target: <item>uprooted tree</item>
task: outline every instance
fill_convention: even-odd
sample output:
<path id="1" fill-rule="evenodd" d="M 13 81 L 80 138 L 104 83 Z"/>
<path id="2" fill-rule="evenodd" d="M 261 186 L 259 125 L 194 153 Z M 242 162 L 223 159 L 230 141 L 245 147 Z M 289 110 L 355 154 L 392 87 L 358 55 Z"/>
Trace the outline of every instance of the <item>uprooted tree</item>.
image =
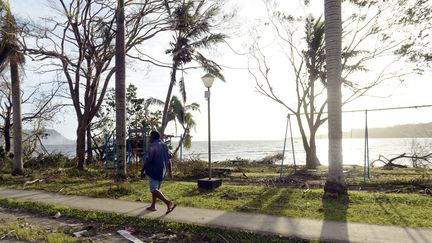
<path id="1" fill-rule="evenodd" d="M 316 150 L 316 136 L 318 129 L 328 120 L 326 111 L 327 105 L 327 75 L 324 42 L 324 33 L 325 23 L 320 18 L 297 16 L 285 14 L 277 10 L 277 4 L 273 1 L 266 1 L 271 23 L 267 23 L 260 29 L 255 31 L 255 37 L 251 47 L 251 61 L 250 66 L 258 66 L 249 70 L 250 74 L 254 77 L 257 91 L 283 106 L 296 117 L 306 155 L 306 168 L 316 168 L 320 163 Z M 342 87 L 343 91 L 342 104 L 346 104 L 364 95 L 375 87 L 389 80 L 401 80 L 416 70 L 407 66 L 402 70 L 399 65 L 400 63 L 394 53 L 404 42 L 405 38 L 392 37 L 390 33 L 401 27 L 391 21 L 394 16 L 388 15 L 396 10 L 393 1 L 383 3 L 358 1 L 345 1 L 343 21 L 342 72 Z M 273 41 L 276 39 L 280 47 L 280 51 L 288 59 L 284 68 L 283 74 L 274 72 L 277 63 L 265 53 L 265 42 Z M 268 33 L 269 26 L 277 35 L 270 40 L 265 38 L 263 33 Z M 304 25 L 304 33 L 300 31 Z M 381 65 L 375 65 L 378 61 Z M 287 66 L 292 70 L 288 71 Z"/>

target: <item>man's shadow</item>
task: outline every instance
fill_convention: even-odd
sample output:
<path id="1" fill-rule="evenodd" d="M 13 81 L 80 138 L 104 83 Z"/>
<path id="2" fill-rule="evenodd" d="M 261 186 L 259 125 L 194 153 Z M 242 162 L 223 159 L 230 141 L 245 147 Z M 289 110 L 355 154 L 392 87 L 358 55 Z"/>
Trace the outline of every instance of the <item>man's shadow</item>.
<path id="1" fill-rule="evenodd" d="M 347 212 L 349 205 L 349 198 L 348 194 L 344 195 L 340 195 L 329 193 L 323 195 L 322 200 L 322 208 L 321 208 L 324 218 L 320 236 L 320 240 L 326 242 L 349 242 L 348 228 L 347 223 Z M 335 239 L 341 239 L 336 241 Z"/>

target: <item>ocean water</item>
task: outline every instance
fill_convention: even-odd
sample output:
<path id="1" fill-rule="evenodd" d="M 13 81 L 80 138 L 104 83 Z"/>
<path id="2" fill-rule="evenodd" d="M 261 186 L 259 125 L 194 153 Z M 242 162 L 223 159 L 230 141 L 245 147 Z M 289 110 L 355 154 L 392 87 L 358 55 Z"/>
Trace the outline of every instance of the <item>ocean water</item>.
<path id="1" fill-rule="evenodd" d="M 283 152 L 284 140 L 277 140 L 273 141 L 212 141 L 212 161 L 234 160 L 240 158 L 244 159 L 257 160 L 261 159 L 266 156 L 272 155 Z M 418 138 L 414 139 L 410 138 L 375 138 L 369 140 L 369 159 L 372 161 L 378 158 L 380 154 L 389 158 L 405 153 L 412 154 L 413 140 L 421 147 L 428 148 L 432 148 L 432 138 Z M 364 161 L 365 142 L 364 139 L 343 139 L 343 150 L 344 164 L 352 164 L 363 165 Z M 208 160 L 208 145 L 207 141 L 198 141 L 193 143 L 191 150 L 183 150 L 183 158 L 188 158 L 192 157 Z M 323 165 L 328 164 L 328 143 L 327 139 L 317 139 L 317 153 L 320 160 Z M 301 139 L 294 139 L 294 152 L 297 164 L 305 164 L 305 153 L 303 150 Z M 64 153 L 70 156 L 74 156 L 75 150 L 74 145 L 46 145 L 48 151 L 55 151 Z M 290 140 L 287 140 L 285 152 L 285 164 L 293 164 L 293 153 Z"/>

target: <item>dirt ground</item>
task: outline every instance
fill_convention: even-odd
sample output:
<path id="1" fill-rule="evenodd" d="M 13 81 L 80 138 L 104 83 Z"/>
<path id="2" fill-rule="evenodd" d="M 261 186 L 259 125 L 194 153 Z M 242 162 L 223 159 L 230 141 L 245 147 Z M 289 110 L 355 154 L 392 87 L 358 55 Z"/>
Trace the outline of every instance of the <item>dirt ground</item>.
<path id="1" fill-rule="evenodd" d="M 68 219 L 60 217 L 56 219 L 53 217 L 49 217 L 28 213 L 14 209 L 8 209 L 0 207 L 0 224 L 15 222 L 19 222 L 21 226 L 30 230 L 35 227 L 42 228 L 46 232 L 51 232 L 56 230 L 72 236 L 72 233 L 83 230 L 88 230 L 83 237 L 77 238 L 79 240 L 83 242 L 130 242 L 117 233 L 117 230 L 125 230 L 125 227 L 103 225 L 103 224 L 91 222 L 84 222 L 72 219 Z M 139 239 L 145 242 L 151 241 L 160 242 L 169 242 L 169 240 L 164 240 L 161 236 L 131 228 L 126 228 L 129 232 L 133 232 L 132 234 Z M 12 236 L 0 235 L 0 243 L 13 242 L 26 242 L 17 239 Z"/>

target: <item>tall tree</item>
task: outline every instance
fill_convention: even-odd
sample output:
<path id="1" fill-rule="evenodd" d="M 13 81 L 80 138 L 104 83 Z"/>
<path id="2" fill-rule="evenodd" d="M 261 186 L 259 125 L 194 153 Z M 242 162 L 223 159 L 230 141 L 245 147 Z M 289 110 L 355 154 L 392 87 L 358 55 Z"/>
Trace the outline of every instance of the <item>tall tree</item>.
<path id="1" fill-rule="evenodd" d="M 347 190 L 343 173 L 342 136 L 342 114 L 341 110 L 342 106 L 342 96 L 341 87 L 342 81 L 341 77 L 342 69 L 342 25 L 341 0 L 325 0 L 325 42 L 327 71 L 328 123 L 328 130 L 329 150 L 328 154 L 329 168 L 327 179 L 324 189 L 326 193 L 346 194 Z"/>
<path id="2" fill-rule="evenodd" d="M 12 174 L 15 175 L 23 175 L 22 147 L 22 134 L 21 111 L 21 93 L 20 84 L 19 65 L 24 62 L 24 57 L 20 50 L 17 38 L 17 28 L 15 19 L 11 12 L 10 7 L 8 2 L 4 0 L 0 0 L 1 23 L 2 23 L 1 29 L 0 52 L 0 65 L 4 67 L 4 63 L 9 63 L 10 67 L 11 86 L 12 96 L 13 117 L 14 145 L 14 158 Z"/>
<path id="3" fill-rule="evenodd" d="M 295 47 L 292 40 L 293 36 L 290 35 L 289 45 L 288 49 L 290 54 L 289 62 L 293 68 L 295 75 L 295 86 L 297 102 L 293 104 L 283 101 L 273 89 L 270 79 L 270 67 L 262 51 L 256 42 L 254 45 L 254 52 L 252 56 L 258 65 L 261 72 L 257 74 L 250 69 L 250 74 L 254 77 L 257 85 L 257 91 L 282 105 L 295 115 L 302 139 L 303 147 L 306 153 L 306 168 L 314 169 L 321 164 L 317 156 L 316 139 L 316 133 L 320 127 L 326 120 L 322 113 L 328 102 L 319 98 L 325 88 L 326 82 L 325 57 L 324 40 L 324 23 L 321 19 L 307 18 L 305 24 L 304 41 L 306 41 L 306 45 L 304 50 L 300 50 Z M 261 83 L 260 78 L 266 80 L 265 84 Z M 296 54 L 298 54 L 299 64 L 295 63 L 297 58 Z"/>
<path id="4" fill-rule="evenodd" d="M 44 18 L 46 27 L 35 26 L 28 34 L 37 42 L 27 47 L 28 52 L 37 60 L 53 60 L 49 65 L 44 65 L 46 71 L 57 71 L 63 73 L 66 80 L 78 123 L 76 152 L 77 158 L 77 165 L 78 169 L 84 169 L 86 138 L 86 130 L 102 104 L 110 81 L 117 69 L 112 61 L 117 51 L 114 44 L 114 39 L 120 41 L 116 37 L 117 31 L 115 6 L 116 1 L 112 0 L 89 1 L 79 0 L 58 0 L 58 6 L 53 6 L 61 16 Z M 127 11 L 125 18 L 125 54 L 133 58 L 136 53 L 137 47 L 163 30 L 168 26 L 168 16 L 163 2 L 155 0 L 138 2 L 127 1 L 124 6 Z M 123 133 L 124 126 L 119 123 L 119 132 Z M 120 158 L 123 164 L 124 158 Z M 125 172 L 123 168 L 121 173 Z"/>
<path id="5" fill-rule="evenodd" d="M 266 23 L 262 28 L 255 30 L 257 37 L 253 39 L 251 56 L 254 66 L 258 66 L 249 70 L 255 79 L 257 91 L 285 107 L 289 113 L 294 114 L 302 137 L 303 147 L 306 153 L 306 167 L 314 168 L 321 163 L 317 157 L 315 138 L 319 128 L 327 121 L 326 109 L 327 105 L 327 75 L 325 59 L 324 36 L 325 23 L 311 16 L 306 17 L 283 13 L 279 11 L 277 6 L 270 0 L 266 0 L 270 18 L 270 24 Z M 401 44 L 401 40 L 390 38 L 389 33 L 397 26 L 392 22 L 388 25 L 384 26 L 392 10 L 392 5 L 387 3 L 381 5 L 376 2 L 354 1 L 344 1 L 348 9 L 345 16 L 343 33 L 344 45 L 342 52 L 342 87 L 344 91 L 341 104 L 346 104 L 355 100 L 374 90 L 373 88 L 389 80 L 398 80 L 413 72 L 413 67 L 405 66 L 404 70 L 399 67 L 400 62 L 393 52 Z M 279 43 L 279 52 L 273 53 L 271 57 L 266 55 L 266 49 L 261 47 L 265 41 Z M 286 58 L 291 70 L 286 70 L 286 64 L 278 77 L 292 75 L 292 78 L 281 79 L 274 76 L 282 58 Z M 275 58 L 280 52 L 284 54 L 279 59 Z M 300 32 L 302 24 L 306 32 Z M 376 61 L 380 61 L 381 65 L 376 65 Z M 292 88 L 287 90 L 287 85 Z"/>
<path id="6" fill-rule="evenodd" d="M 215 26 L 215 19 L 220 10 L 220 3 L 211 3 L 208 7 L 207 3 L 211 1 L 201 0 L 198 1 L 189 0 L 174 4 L 174 11 L 170 14 L 172 19 L 171 24 L 171 28 L 174 32 L 173 39 L 170 43 L 171 47 L 165 52 L 172 55 L 172 61 L 170 81 L 168 88 L 162 115 L 162 123 L 159 131 L 163 135 L 168 124 L 168 112 L 172 96 L 173 88 L 177 83 L 177 71 L 181 70 L 188 63 L 195 61 L 200 65 L 202 69 L 220 79 L 224 81 L 224 77 L 221 72 L 221 67 L 215 62 L 207 58 L 197 50 L 204 48 L 208 48 L 223 41 L 227 37 L 221 33 L 212 33 Z M 181 94 L 184 102 L 186 101 L 186 92 L 185 81 L 182 75 L 178 82 Z M 169 10 L 172 7 L 166 6 Z"/>
<path id="7" fill-rule="evenodd" d="M 125 62 L 125 11 L 124 0 L 117 0 L 116 35 L 116 40 L 115 44 L 116 48 L 115 59 L 116 70 L 115 81 L 115 90 L 116 112 L 116 130 L 117 162 L 118 166 L 117 171 L 117 177 L 125 179 L 127 175 L 126 158 L 126 101 L 125 103 L 126 95 L 126 84 L 125 75 L 126 71 Z"/>

